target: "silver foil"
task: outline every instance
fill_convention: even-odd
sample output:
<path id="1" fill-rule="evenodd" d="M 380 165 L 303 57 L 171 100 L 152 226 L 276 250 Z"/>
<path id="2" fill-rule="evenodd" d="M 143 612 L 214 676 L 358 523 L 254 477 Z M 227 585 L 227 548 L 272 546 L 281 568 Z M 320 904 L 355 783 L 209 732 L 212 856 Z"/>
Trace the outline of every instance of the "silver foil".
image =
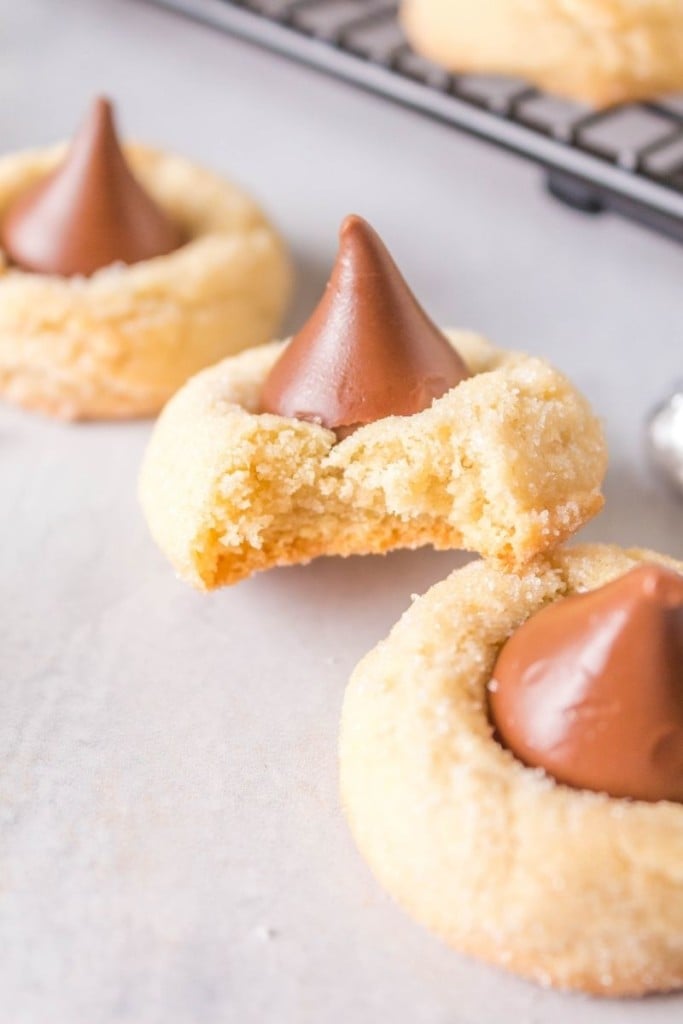
<path id="1" fill-rule="evenodd" d="M 658 471 L 679 494 L 683 495 L 683 382 L 667 399 L 654 409 L 648 418 L 646 426 L 646 433 L 648 452 L 651 460 Z"/>

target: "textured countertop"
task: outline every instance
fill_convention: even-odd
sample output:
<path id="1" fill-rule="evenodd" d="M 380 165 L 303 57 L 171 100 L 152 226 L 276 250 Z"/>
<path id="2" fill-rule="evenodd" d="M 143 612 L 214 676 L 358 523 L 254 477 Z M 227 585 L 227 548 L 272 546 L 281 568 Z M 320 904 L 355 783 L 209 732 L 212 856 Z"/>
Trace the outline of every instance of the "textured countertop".
<path id="1" fill-rule="evenodd" d="M 353 847 L 337 804 L 335 744 L 343 687 L 355 662 L 386 633 L 410 599 L 463 560 L 458 554 L 409 553 L 277 571 L 207 598 L 179 584 L 149 539 L 135 497 L 136 475 L 149 424 L 62 426 L 2 406 L 0 413 L 0 950 L 0 1024 L 181 1024 L 222 1022 L 296 1024 L 496 1024 L 680 1022 L 683 997 L 626 1004 L 591 1001 L 547 992 L 454 955 L 405 917 L 380 891 Z M 374 222 L 436 320 L 479 328 L 501 343 L 546 355 L 570 373 L 604 415 L 612 449 L 607 508 L 584 536 L 653 546 L 683 557 L 682 508 L 654 485 L 642 463 L 642 415 L 681 372 L 681 248 L 615 218 L 585 219 L 546 198 L 535 169 L 417 116 L 160 11 L 125 0 L 0 1 L 0 146 L 5 151 L 62 137 L 77 123 L 92 92 L 105 89 L 116 98 L 126 132 L 192 155 L 248 185 L 273 214 L 292 244 L 299 271 L 299 290 L 289 325 L 298 324 L 325 282 L 340 217 L 354 209 Z"/>

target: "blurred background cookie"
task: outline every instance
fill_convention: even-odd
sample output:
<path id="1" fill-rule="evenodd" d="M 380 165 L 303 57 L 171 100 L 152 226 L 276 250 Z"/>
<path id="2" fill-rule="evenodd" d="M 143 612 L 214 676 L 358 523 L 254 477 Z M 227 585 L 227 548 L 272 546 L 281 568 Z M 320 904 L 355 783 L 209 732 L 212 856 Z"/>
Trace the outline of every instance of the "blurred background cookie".
<path id="1" fill-rule="evenodd" d="M 683 6 L 676 0 L 581 0 L 560 4 L 546 0 L 438 0 L 404 0 L 402 18 L 407 35 L 418 52 L 453 71 L 518 75 L 550 91 L 599 106 L 652 97 L 683 88 Z"/>
<path id="2" fill-rule="evenodd" d="M 280 320 L 290 291 L 290 269 L 282 242 L 253 201 L 238 188 L 181 157 L 135 145 L 119 146 L 110 101 L 97 99 L 70 147 L 60 146 L 18 153 L 0 158 L 0 231 L 4 260 L 0 272 L 0 395 L 29 408 L 65 419 L 119 418 L 153 415 L 188 376 L 225 355 L 269 339 Z"/>

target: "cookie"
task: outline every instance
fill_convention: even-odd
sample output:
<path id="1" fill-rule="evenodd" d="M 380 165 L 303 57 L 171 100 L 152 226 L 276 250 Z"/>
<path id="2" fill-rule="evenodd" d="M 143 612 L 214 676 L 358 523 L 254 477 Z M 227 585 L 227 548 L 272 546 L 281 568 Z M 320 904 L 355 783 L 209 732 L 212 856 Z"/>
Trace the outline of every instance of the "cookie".
<path id="1" fill-rule="evenodd" d="M 198 375 L 176 394 L 158 419 L 141 471 L 140 494 L 150 532 L 181 578 L 202 589 L 213 589 L 274 566 L 301 563 L 321 555 L 367 554 L 428 545 L 443 549 L 466 548 L 513 565 L 555 545 L 574 532 L 603 506 L 600 486 L 607 464 L 602 428 L 586 402 L 564 376 L 539 359 L 499 350 L 478 335 L 451 331 L 447 335 L 473 375 L 413 416 L 389 416 L 363 426 L 340 441 L 332 430 L 311 422 L 259 412 L 261 391 L 286 344 L 274 343 L 226 360 Z"/>
<path id="2" fill-rule="evenodd" d="M 65 419 L 117 418 L 153 415 L 190 375 L 225 356 L 270 339 L 279 322 L 290 291 L 290 266 L 281 240 L 254 203 L 241 190 L 183 158 L 132 144 L 119 153 L 109 111 L 96 107 L 69 151 L 64 145 L 0 157 L 0 218 L 5 248 L 0 269 L 0 395 L 27 408 Z M 94 194 L 92 178 L 84 169 L 90 159 L 113 191 L 109 175 L 101 171 L 102 162 L 125 161 L 134 175 L 110 195 Z M 98 269 L 89 261 L 98 250 L 110 251 L 116 261 Z M 129 238 L 118 228 L 130 206 L 130 234 L 143 225 L 142 237 Z M 59 189 L 35 198 L 35 190 L 54 179 L 60 173 Z M 58 223 L 60 238 L 46 238 L 45 220 Z M 170 249 L 174 235 L 157 222 L 162 215 L 178 232 L 178 243 Z M 144 249 L 150 235 L 159 237 L 157 248 Z M 146 205 L 139 194 L 142 189 L 149 198 Z M 48 269 L 36 272 L 33 261 Z M 34 206 L 25 210 L 27 195 Z"/>
<path id="3" fill-rule="evenodd" d="M 683 804 L 669 800 L 629 799 L 559 783 L 545 770 L 527 765 L 501 743 L 493 728 L 489 689 L 510 637 L 571 595 L 590 593 L 644 564 L 683 572 L 683 565 L 656 553 L 592 544 L 556 552 L 513 574 L 491 563 L 470 563 L 416 601 L 388 636 L 356 668 L 344 699 L 340 743 L 341 797 L 356 843 L 380 882 L 411 915 L 463 952 L 545 984 L 614 997 L 683 987 Z M 669 765 L 680 785 L 680 722 L 668 749 Z M 601 663 L 596 647 L 584 667 Z M 554 682 L 561 690 L 568 676 L 558 673 Z M 596 718 L 583 716 L 586 728 L 596 727 Z"/>
<path id="4" fill-rule="evenodd" d="M 683 89 L 683 6 L 676 0 L 569 0 L 560 4 L 549 0 L 479 0 L 474 4 L 464 0 L 403 0 L 402 21 L 410 41 L 418 52 L 457 73 L 480 72 L 520 76 L 551 92 L 600 106 L 647 98 Z"/>

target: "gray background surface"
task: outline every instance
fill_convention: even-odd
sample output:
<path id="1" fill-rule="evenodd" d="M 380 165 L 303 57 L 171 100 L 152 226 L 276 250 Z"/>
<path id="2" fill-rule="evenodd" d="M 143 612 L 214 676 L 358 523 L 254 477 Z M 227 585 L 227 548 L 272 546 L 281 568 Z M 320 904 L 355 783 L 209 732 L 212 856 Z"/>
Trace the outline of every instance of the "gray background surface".
<path id="1" fill-rule="evenodd" d="M 422 591 L 463 560 L 458 554 L 401 553 L 382 559 L 320 561 L 307 568 L 278 571 L 206 598 L 179 584 L 148 538 L 135 498 L 136 475 L 149 424 L 64 427 L 4 407 L 0 414 L 0 1023 L 7 1024 L 282 1022 L 449 1024 L 681 1021 L 683 998 L 661 998 L 625 1005 L 548 993 L 452 954 L 405 917 L 380 891 L 351 844 L 337 802 L 335 747 L 342 688 L 355 662 L 388 631 L 415 591 Z M 179 19 L 127 0 L 0 1 L 0 146 L 6 151 L 68 135 L 95 89 L 115 96 L 126 132 L 195 157 L 247 184 L 273 214 L 293 245 L 300 283 L 289 326 L 299 323 L 321 289 L 334 252 L 337 223 L 351 209 L 366 215 L 382 232 L 415 289 L 437 321 L 477 327 L 501 343 L 548 356 L 573 377 L 603 413 L 612 447 L 607 509 L 583 536 L 653 546 L 682 557 L 681 508 L 650 481 L 641 456 L 641 417 L 680 372 L 682 249 L 617 219 L 586 220 L 545 198 L 535 169 L 426 120 Z"/>

